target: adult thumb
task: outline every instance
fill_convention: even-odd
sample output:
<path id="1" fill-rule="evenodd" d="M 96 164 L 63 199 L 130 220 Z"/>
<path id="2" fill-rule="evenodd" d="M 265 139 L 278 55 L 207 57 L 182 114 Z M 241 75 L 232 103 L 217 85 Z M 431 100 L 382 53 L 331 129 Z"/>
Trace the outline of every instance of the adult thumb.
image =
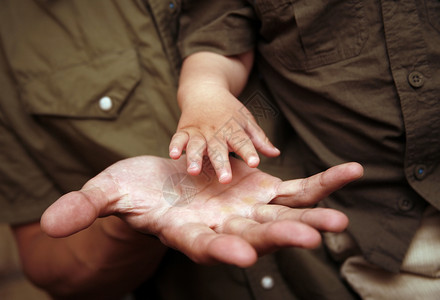
<path id="1" fill-rule="evenodd" d="M 46 210 L 43 214 L 40 223 L 42 230 L 51 237 L 59 238 L 68 236 L 87 228 L 99 217 L 102 216 L 108 202 L 103 192 L 97 188 L 92 188 L 90 189 L 71 192 L 62 196 L 48 208 Z"/>

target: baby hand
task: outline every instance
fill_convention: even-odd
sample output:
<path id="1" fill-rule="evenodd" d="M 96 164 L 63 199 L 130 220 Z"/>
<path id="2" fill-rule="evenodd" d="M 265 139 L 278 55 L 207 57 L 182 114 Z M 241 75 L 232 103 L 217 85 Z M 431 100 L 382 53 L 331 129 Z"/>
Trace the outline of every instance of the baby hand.
<path id="1" fill-rule="evenodd" d="M 190 106 L 183 108 L 177 131 L 170 142 L 169 153 L 171 158 L 178 159 L 186 149 L 187 163 L 187 172 L 192 175 L 197 175 L 201 173 L 204 167 L 204 156 L 208 157 L 211 163 L 205 166 L 214 168 L 220 183 L 229 183 L 233 179 L 229 159 L 229 153 L 234 152 L 242 158 L 250 168 L 258 167 L 260 161 L 257 151 L 266 156 L 273 157 L 280 155 L 279 150 L 273 146 L 251 114 L 242 103 L 229 93 L 225 91 L 224 95 L 217 95 L 215 101 L 192 101 Z"/>

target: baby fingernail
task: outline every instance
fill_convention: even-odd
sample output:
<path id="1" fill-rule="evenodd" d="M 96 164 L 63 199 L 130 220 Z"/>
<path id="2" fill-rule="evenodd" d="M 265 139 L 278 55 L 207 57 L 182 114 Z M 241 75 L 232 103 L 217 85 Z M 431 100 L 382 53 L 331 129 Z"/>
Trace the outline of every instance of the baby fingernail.
<path id="1" fill-rule="evenodd" d="M 178 154 L 179 152 L 178 148 L 176 147 L 174 147 L 170 150 L 170 154 Z"/>
<path id="2" fill-rule="evenodd" d="M 226 180 L 229 176 L 230 175 L 226 172 L 222 172 L 219 177 L 219 181 L 222 182 Z"/>
<path id="3" fill-rule="evenodd" d="M 248 160 L 248 164 L 251 165 L 255 165 L 259 163 L 259 159 L 257 157 L 253 156 L 251 156 Z"/>
<path id="4" fill-rule="evenodd" d="M 197 162 L 191 162 L 191 163 L 188 168 L 188 170 L 194 170 L 199 169 L 199 166 Z"/>

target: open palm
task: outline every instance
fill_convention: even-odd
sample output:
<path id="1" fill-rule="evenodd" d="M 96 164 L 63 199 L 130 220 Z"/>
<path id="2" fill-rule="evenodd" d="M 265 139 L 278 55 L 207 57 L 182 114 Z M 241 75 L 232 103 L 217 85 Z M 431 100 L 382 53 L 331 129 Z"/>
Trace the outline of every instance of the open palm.
<path id="1" fill-rule="evenodd" d="M 142 156 L 123 160 L 111 166 L 89 181 L 81 190 L 64 195 L 45 212 L 41 221 L 43 229 L 51 236 L 58 237 L 70 235 L 91 225 L 96 218 L 111 215 L 117 215 L 138 231 L 155 235 L 166 245 L 182 252 L 195 261 L 200 263 L 223 262 L 245 267 L 255 262 L 257 255 L 266 253 L 282 247 L 296 246 L 310 248 L 320 244 L 320 231 L 340 231 L 346 228 L 349 220 L 341 213 L 330 209 L 310 208 L 291 208 L 313 205 L 331 192 L 362 176 L 362 169 L 358 164 L 352 163 L 338 166 L 306 179 L 301 179 L 284 182 L 257 169 L 249 168 L 244 162 L 231 158 L 231 164 L 234 174 L 232 182 L 226 185 L 218 182 L 213 168 L 204 168 L 203 174 L 196 176 L 187 175 L 185 158 L 177 161 L 149 156 Z"/>

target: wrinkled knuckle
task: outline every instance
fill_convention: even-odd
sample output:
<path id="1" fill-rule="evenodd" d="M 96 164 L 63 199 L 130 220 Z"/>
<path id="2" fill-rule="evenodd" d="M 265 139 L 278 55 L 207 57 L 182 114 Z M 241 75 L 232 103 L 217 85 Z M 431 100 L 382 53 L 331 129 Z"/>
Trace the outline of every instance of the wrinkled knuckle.
<path id="1" fill-rule="evenodd" d="M 310 179 L 306 178 L 301 181 L 300 194 L 301 198 L 305 198 L 307 195 L 309 187 L 309 180 Z"/>
<path id="2" fill-rule="evenodd" d="M 314 212 L 310 209 L 307 208 L 303 209 L 301 214 L 300 217 L 300 221 L 304 223 L 307 223 L 308 217 L 309 216 L 311 212 Z"/>
<path id="3" fill-rule="evenodd" d="M 319 179 L 319 185 L 321 188 L 325 188 L 327 185 L 325 180 L 324 179 L 324 174 L 322 174 L 324 173 L 320 174 Z"/>
<path id="4" fill-rule="evenodd" d="M 205 139 L 202 135 L 198 134 L 193 134 L 189 136 L 191 137 L 190 138 L 189 142 L 194 145 L 199 145 L 201 147 L 206 147 L 207 144 Z"/>
<path id="5" fill-rule="evenodd" d="M 183 137 L 187 137 L 188 136 L 187 132 L 182 130 L 178 130 L 173 136 L 172 138 L 173 140 L 179 138 Z"/>
<path id="6" fill-rule="evenodd" d="M 264 137 L 264 143 L 267 144 L 271 144 L 270 140 L 269 139 L 265 134 Z"/>

